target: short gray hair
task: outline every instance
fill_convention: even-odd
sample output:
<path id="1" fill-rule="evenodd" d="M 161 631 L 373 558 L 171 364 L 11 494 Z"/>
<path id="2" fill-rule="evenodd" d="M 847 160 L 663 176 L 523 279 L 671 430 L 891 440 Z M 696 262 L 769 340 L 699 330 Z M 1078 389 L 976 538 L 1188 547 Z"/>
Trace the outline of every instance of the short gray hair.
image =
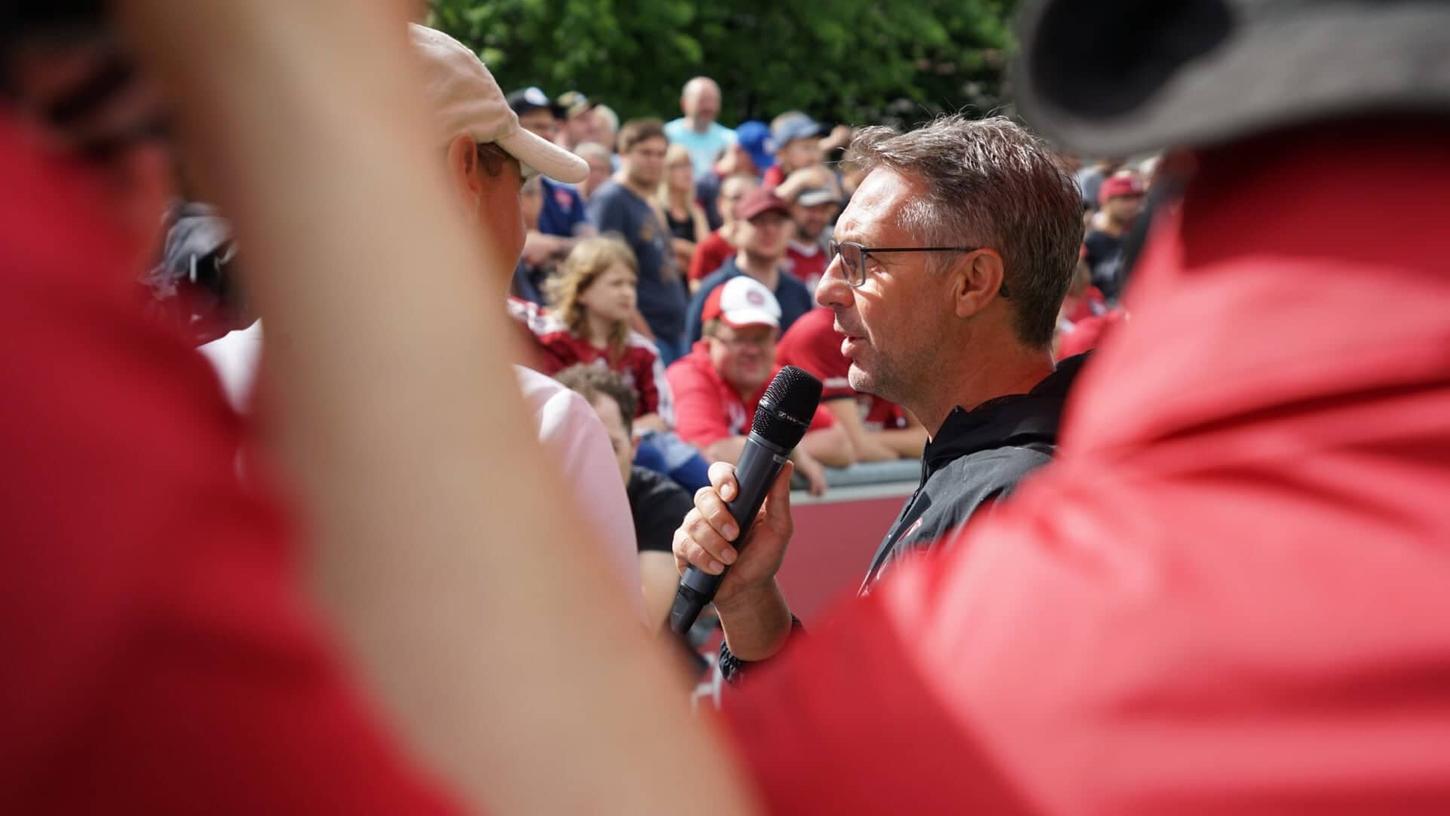
<path id="1" fill-rule="evenodd" d="M 845 159 L 868 172 L 884 166 L 921 181 L 927 194 L 908 203 L 901 213 L 901 226 L 925 244 L 987 246 L 998 250 L 1004 261 L 1004 286 L 1015 309 L 1015 328 L 1020 340 L 1033 348 L 1045 348 L 1051 344 L 1059 310 L 1079 255 L 1083 234 L 1080 194 L 1076 185 L 1057 165 L 1046 145 L 1008 118 L 999 116 L 978 120 L 950 114 L 905 134 L 883 127 L 869 127 L 857 133 Z"/>

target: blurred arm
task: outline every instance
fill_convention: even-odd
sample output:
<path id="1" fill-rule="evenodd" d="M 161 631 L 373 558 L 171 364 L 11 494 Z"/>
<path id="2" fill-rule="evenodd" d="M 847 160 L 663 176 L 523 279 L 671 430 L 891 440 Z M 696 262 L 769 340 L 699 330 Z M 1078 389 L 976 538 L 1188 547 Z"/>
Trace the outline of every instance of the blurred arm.
<path id="1" fill-rule="evenodd" d="M 373 691 L 414 749 L 476 805 L 504 812 L 666 812 L 688 798 L 730 813 L 746 808 L 735 765 L 689 713 L 662 655 L 651 649 L 590 548 L 576 545 L 586 533 L 572 509 L 543 505 L 555 492 L 517 395 L 504 351 L 513 348 L 479 269 L 512 264 L 493 247 L 480 247 L 452 205 L 405 48 L 402 7 L 331 0 L 297 3 L 287 0 L 125 0 L 118 7 L 178 106 L 204 185 L 234 218 L 253 261 L 255 295 L 268 320 L 269 363 L 279 409 L 280 449 L 298 484 L 316 540 L 313 573 L 322 599 Z M 711 758 L 712 774 L 697 773 L 703 757 Z M 558 774 L 559 758 L 568 757 L 569 774 Z"/>

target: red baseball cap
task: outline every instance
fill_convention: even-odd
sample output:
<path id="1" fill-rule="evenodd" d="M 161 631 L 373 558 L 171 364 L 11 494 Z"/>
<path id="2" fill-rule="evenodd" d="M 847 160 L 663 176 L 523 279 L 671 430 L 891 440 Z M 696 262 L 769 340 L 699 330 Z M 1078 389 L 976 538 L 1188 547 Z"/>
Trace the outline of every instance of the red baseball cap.
<path id="1" fill-rule="evenodd" d="M 779 328 L 781 311 L 777 300 L 771 291 L 755 279 L 743 275 L 731 279 L 714 289 L 707 297 L 701 313 L 702 323 L 717 319 L 733 328 L 761 325 Z"/>
<path id="2" fill-rule="evenodd" d="M 791 214 L 788 204 L 771 190 L 763 187 L 759 187 L 745 195 L 735 206 L 734 211 L 737 219 L 748 221 L 762 214 L 769 212 L 777 212 L 788 218 Z"/>
<path id="3" fill-rule="evenodd" d="M 1144 194 L 1144 187 L 1142 181 L 1136 174 L 1126 173 L 1111 176 L 1102 182 L 1099 191 L 1099 202 L 1104 204 L 1109 198 L 1131 196 L 1140 196 Z"/>

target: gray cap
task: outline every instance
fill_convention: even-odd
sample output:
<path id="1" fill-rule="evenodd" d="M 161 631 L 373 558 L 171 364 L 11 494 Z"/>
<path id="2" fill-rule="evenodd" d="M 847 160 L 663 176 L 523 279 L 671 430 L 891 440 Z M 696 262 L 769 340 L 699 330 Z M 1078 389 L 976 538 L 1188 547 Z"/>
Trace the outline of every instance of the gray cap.
<path id="1" fill-rule="evenodd" d="M 1308 0 L 1036 0 L 1020 16 L 1021 55 L 1014 69 L 1020 110 L 1036 129 L 1060 145 L 1093 155 L 1124 155 L 1167 147 L 1211 145 L 1256 132 L 1338 116 L 1380 112 L 1450 114 L 1450 4 L 1440 0 L 1340 0 L 1331 3 Z"/>

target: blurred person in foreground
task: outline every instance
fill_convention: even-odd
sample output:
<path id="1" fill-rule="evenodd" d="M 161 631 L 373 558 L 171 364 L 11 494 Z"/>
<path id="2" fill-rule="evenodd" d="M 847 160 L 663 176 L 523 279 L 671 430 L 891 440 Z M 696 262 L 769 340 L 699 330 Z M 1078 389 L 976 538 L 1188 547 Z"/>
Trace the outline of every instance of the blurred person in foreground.
<path id="1" fill-rule="evenodd" d="M 705 300 L 703 312 L 704 337 L 683 357 L 666 370 L 669 386 L 676 396 L 677 430 L 682 439 L 698 447 L 708 461 L 736 462 L 741 454 L 761 397 L 779 369 L 775 361 L 782 311 L 770 291 L 755 279 L 741 276 L 721 284 Z M 849 441 L 822 407 L 815 412 L 810 428 L 791 456 L 815 495 L 825 492 L 826 484 L 823 466 L 845 468 L 853 462 Z"/>
<path id="2" fill-rule="evenodd" d="M 654 202 L 658 188 L 664 176 L 664 159 L 669 146 L 659 120 L 631 120 L 622 128 L 618 141 L 620 168 L 613 178 L 594 192 L 587 205 L 590 217 L 600 230 L 620 234 L 634 253 L 638 264 L 638 310 L 641 316 L 634 327 L 649 336 L 659 350 L 662 361 L 667 364 L 685 352 L 682 343 L 686 302 L 686 292 L 681 272 L 675 265 L 668 230 Z"/>
<path id="3" fill-rule="evenodd" d="M 591 609 L 584 650 L 537 641 L 514 624 L 551 607 L 521 574 L 511 496 L 558 496 L 562 484 L 541 457 L 529 411 L 512 387 L 509 329 L 481 267 L 506 278 L 513 229 L 481 230 L 458 205 L 398 5 L 260 0 L 243 4 L 137 0 L 116 6 L 147 60 L 133 63 L 99 3 L 13 3 L 3 11 L 4 108 L 0 108 L 0 296 L 4 447 L 12 481 L 0 499 L 4 641 L 26 668 L 0 676 L 0 809 L 17 813 L 226 813 L 663 812 L 699 786 L 602 794 L 616 781 L 687 773 L 684 757 L 648 749 L 604 768 L 592 759 L 562 780 L 538 761 L 618 745 L 630 731 L 680 732 L 704 755 L 663 659 L 647 648 L 603 557 L 584 538 L 568 501 L 527 520 L 554 572 L 582 581 L 569 595 Z M 235 463 L 247 431 L 184 334 L 144 318 L 136 283 L 154 249 L 172 162 L 161 121 L 180 127 L 199 189 L 233 217 L 249 262 L 248 293 L 268 319 L 268 388 L 276 445 L 249 462 L 244 484 Z M 616 716 L 585 714 L 565 690 L 589 662 L 592 687 L 613 689 Z M 471 139 L 445 155 L 464 165 L 487 162 Z M 515 207 L 518 169 L 512 190 L 469 177 Z M 527 701 L 555 698 L 545 722 Z M 176 108 L 159 107 L 154 75 Z M 585 718 L 591 734 L 570 733 Z M 504 664 L 509 676 L 482 676 Z"/>
<path id="4" fill-rule="evenodd" d="M 1059 309 L 1082 241 L 1076 190 L 1043 146 L 1019 126 L 1002 117 L 976 121 L 953 115 L 900 135 L 886 128 L 864 128 L 851 147 L 852 158 L 869 172 L 836 226 L 833 259 L 816 291 L 816 300 L 833 313 L 850 388 L 890 400 L 913 414 L 931 435 L 922 454 L 922 481 L 878 546 L 860 587 L 863 594 L 894 568 L 1007 497 L 1054 454 L 1063 402 L 1082 360 L 1055 367 L 1050 348 Z M 716 574 L 733 563 L 714 600 L 726 635 L 720 659 L 729 680 L 745 662 L 769 659 L 786 646 L 794 620 L 775 577 L 790 536 L 788 493 L 773 497 L 742 549 L 731 544 L 739 530 L 723 506 L 738 488 L 728 465 L 711 466 L 712 490 L 702 490 L 675 540 L 676 561 Z"/>
<path id="5" fill-rule="evenodd" d="M 771 810 L 930 812 L 944 808 L 996 813 L 1432 814 L 1450 809 L 1450 600 L 1450 501 L 1450 361 L 1441 350 L 1450 328 L 1445 147 L 1450 131 L 1450 8 L 1440 2 L 1297 4 L 1254 3 L 1082 4 L 1052 0 L 1025 5 L 1016 89 L 1019 109 L 1055 143 L 1092 155 L 1130 155 L 1174 145 L 1158 176 L 1178 183 L 1182 198 L 1161 212 L 1133 274 L 1132 315 L 1099 350 L 1072 397 L 1057 459 L 935 556 L 901 570 L 725 704 Z"/>
<path id="6" fill-rule="evenodd" d="M 204 4 L 133 0 L 125 8 L 180 98 L 206 164 L 220 179 L 251 179 L 219 196 L 260 265 L 258 296 L 285 305 L 274 327 L 312 341 L 283 346 L 278 371 L 295 443 L 327 441 L 329 455 L 297 459 L 320 517 L 318 543 L 333 574 L 339 629 L 412 751 L 476 810 L 672 812 L 684 801 L 717 813 L 750 812 L 753 796 L 770 812 L 1213 813 L 1441 813 L 1450 801 L 1445 634 L 1450 436 L 1446 361 L 1429 350 L 1447 333 L 1443 180 L 1450 79 L 1440 67 L 1449 28 L 1442 3 L 1296 5 L 1270 17 L 1215 5 L 1126 6 L 1114 14 L 1053 2 L 1027 5 L 1018 95 L 1025 111 L 1064 145 L 1102 154 L 1170 144 L 1193 146 L 1172 171 L 1186 177 L 1181 205 L 1166 212 L 1135 277 L 1135 318 L 1105 347 L 1078 392 L 1060 458 L 951 548 L 901 569 L 725 702 L 726 743 L 673 702 L 664 658 L 644 647 L 617 598 L 600 590 L 588 548 L 559 549 L 581 532 L 568 513 L 543 513 L 548 472 L 527 456 L 525 410 L 487 385 L 508 373 L 503 355 L 459 360 L 459 349 L 495 348 L 508 338 L 477 277 L 486 257 L 452 208 L 446 183 L 421 157 L 429 140 L 411 122 L 402 39 L 381 9 L 334 2 L 325 26 L 297 3 Z M 55 738 L 7 755 L 6 770 L 31 783 L 19 812 L 71 811 L 57 791 L 126 810 L 424 809 L 418 800 L 378 797 L 396 778 L 384 773 L 288 771 L 307 758 L 349 756 L 357 743 L 323 738 L 295 757 L 281 753 L 318 709 L 265 736 L 199 729 L 166 684 L 151 718 L 119 708 L 143 740 L 75 740 L 87 762 L 55 762 Z M 25 287 L 0 303 L 31 319 L 0 322 L 8 331 L 50 326 L 86 351 L 123 348 L 74 318 L 77 287 Z M 48 545 L 17 550 L 55 558 L 54 532 L 95 496 L 66 481 L 67 514 L 27 500 L 7 513 Z M 200 769 L 237 770 L 219 785 L 164 762 L 118 765 L 188 734 Z M 519 547 L 458 546 L 458 539 L 517 534 L 510 514 L 478 515 L 479 497 L 539 515 Z M 32 187 L 5 186 L 31 213 L 75 219 L 81 197 L 21 198 Z M 1134 69 L 1093 59 L 1091 47 L 1127 54 L 1144 38 L 1177 42 L 1183 51 L 1144 53 Z M 310 70 L 358 81 L 313 86 L 275 69 L 281 44 Z M 194 642 L 218 610 L 207 604 L 180 638 L 144 639 L 157 655 Z M 360 141 L 317 97 L 343 97 L 374 138 Z M 365 315 L 379 330 L 347 350 L 325 342 Z M 257 780 L 305 779 L 305 794 L 280 805 Z M 75 580 L 51 569 L 4 572 L 20 588 Z M 37 445 L 35 414 L 3 427 L 28 434 L 21 451 L 73 444 L 56 435 Z M 50 647 L 61 617 L 41 613 L 18 618 Z M 308 279 L 330 257 L 354 297 L 335 305 L 336 280 Z M 271 763 L 255 774 L 227 759 L 263 743 Z M 369 422 L 380 408 L 426 410 L 425 423 Z M 1368 191 L 1378 242 L 1324 224 L 1363 225 Z M 420 255 L 434 274 L 414 282 L 391 274 Z M 5 677 L 54 692 L 32 662 Z M 1093 89 L 1115 88 L 1127 78 L 1144 84 L 1105 106 Z M 76 370 L 80 356 L 0 372 Z M 32 717 L 53 696 L 6 693 Z M 35 152 L 0 150 L 0 168 L 25 167 Z M 205 676 L 253 687 L 234 662 Z M 367 798 L 334 803 L 338 777 Z M 1348 41 L 1364 43 L 1366 66 L 1345 63 Z M 39 789 L 34 769 L 63 769 L 54 786 Z M 57 394 L 52 376 L 13 393 Z M 114 423 L 91 423 L 99 440 L 123 439 Z M 159 367 L 143 391 L 156 395 L 171 368 Z M 8 355 L 54 345 L 0 343 Z M 22 485 L 49 461 L 25 459 Z M 569 775 L 558 774 L 560 745 L 570 750 Z M 71 306 L 36 322 L 43 303 Z M 111 626 L 98 643 L 129 643 Z M 1324 81 L 1306 95 L 1305 68 Z M 1253 99 L 1221 93 L 1255 84 Z M 328 499 L 358 493 L 390 503 Z M 1105 486 L 1122 500 L 1104 513 Z M 209 596 L 190 575 L 188 597 Z M 309 230 L 258 229 L 298 221 Z"/>
<path id="7" fill-rule="evenodd" d="M 665 124 L 664 133 L 671 143 L 683 145 L 690 153 L 695 178 L 702 178 L 709 174 L 713 166 L 735 139 L 735 132 L 717 122 L 722 97 L 718 84 L 710 77 L 698 76 L 688 81 L 682 89 L 680 105 L 683 115 Z"/>
<path id="8" fill-rule="evenodd" d="M 679 580 L 671 548 L 674 531 L 693 506 L 690 493 L 670 478 L 654 470 L 633 464 L 637 445 L 632 417 L 637 414 L 634 391 L 619 373 L 595 366 L 576 364 L 554 375 L 564 385 L 582 396 L 596 411 L 608 432 L 629 498 L 639 556 L 646 621 L 656 628 L 663 625 L 676 592 Z"/>
<path id="9" fill-rule="evenodd" d="M 785 271 L 788 244 L 793 230 L 789 206 L 769 189 L 758 187 L 747 194 L 734 206 L 735 224 L 732 237 L 738 249 L 716 271 L 700 281 L 693 294 L 687 311 L 685 335 L 688 342 L 696 342 L 703 336 L 704 306 L 714 290 L 730 280 L 745 276 L 760 283 L 772 294 L 780 309 L 780 328 L 784 331 L 814 307 L 810 292 L 803 283 Z"/>

